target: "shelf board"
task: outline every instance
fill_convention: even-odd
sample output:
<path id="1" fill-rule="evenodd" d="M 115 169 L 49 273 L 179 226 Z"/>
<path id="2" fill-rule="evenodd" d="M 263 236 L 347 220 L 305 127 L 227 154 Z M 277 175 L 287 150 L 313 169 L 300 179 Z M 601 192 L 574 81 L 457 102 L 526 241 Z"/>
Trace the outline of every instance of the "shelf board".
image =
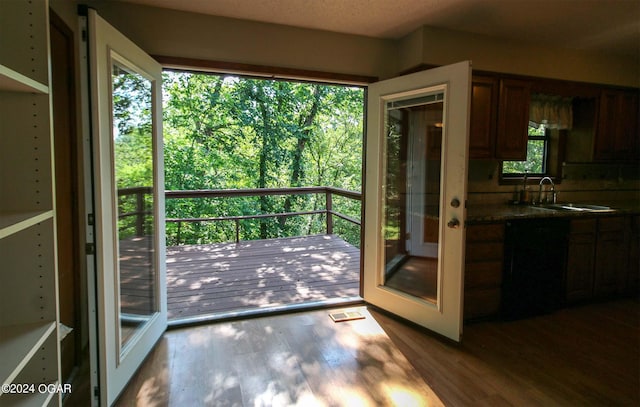
<path id="1" fill-rule="evenodd" d="M 49 91 L 47 86 L 7 67 L 0 64 L 0 91 L 22 92 L 27 93 L 35 93 L 48 94 Z"/>
<path id="2" fill-rule="evenodd" d="M 20 407 L 43 406 L 47 406 L 53 397 L 57 397 L 57 393 L 51 393 L 47 392 L 41 393 L 38 389 L 38 384 L 35 384 L 36 388 L 34 393 L 28 394 L 6 394 L 1 398 L 3 407 Z"/>
<path id="3" fill-rule="evenodd" d="M 6 326 L 0 326 L 0 358 L 3 362 L 0 366 L 0 381 L 4 384 L 11 383 L 16 377 L 55 329 L 56 325 L 56 321 L 18 325 Z"/>
<path id="4" fill-rule="evenodd" d="M 24 212 L 12 212 L 0 213 L 0 239 L 7 237 L 53 217 L 53 210 L 46 211 Z"/>

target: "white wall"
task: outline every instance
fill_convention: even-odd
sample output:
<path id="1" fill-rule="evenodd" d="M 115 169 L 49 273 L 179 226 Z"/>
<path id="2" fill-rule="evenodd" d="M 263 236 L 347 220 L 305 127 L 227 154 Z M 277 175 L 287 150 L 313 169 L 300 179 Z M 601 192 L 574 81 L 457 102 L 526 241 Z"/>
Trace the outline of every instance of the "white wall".
<path id="1" fill-rule="evenodd" d="M 418 65 L 443 65 L 464 60 L 472 60 L 474 69 L 576 81 L 640 87 L 640 63 L 637 59 L 565 49 L 535 45 L 431 27 L 421 27 L 400 40 L 387 40 L 240 20 L 129 4 L 111 0 L 85 0 L 86 4 L 97 9 L 101 15 L 150 54 L 270 66 L 377 77 L 383 79 L 395 76 L 400 72 Z M 70 26 L 75 27 L 76 0 L 50 0 L 52 8 L 64 18 Z"/>
<path id="2" fill-rule="evenodd" d="M 640 61 L 631 57 L 622 57 L 618 55 L 600 54 L 577 50 L 554 48 L 552 44 L 544 47 L 528 43 L 518 42 L 430 27 L 422 27 L 403 39 L 403 45 L 400 49 L 402 69 L 407 69 L 416 65 L 416 60 L 425 65 L 444 65 L 468 59 L 472 61 L 474 69 L 480 70 L 565 80 L 635 87 L 640 87 Z"/>

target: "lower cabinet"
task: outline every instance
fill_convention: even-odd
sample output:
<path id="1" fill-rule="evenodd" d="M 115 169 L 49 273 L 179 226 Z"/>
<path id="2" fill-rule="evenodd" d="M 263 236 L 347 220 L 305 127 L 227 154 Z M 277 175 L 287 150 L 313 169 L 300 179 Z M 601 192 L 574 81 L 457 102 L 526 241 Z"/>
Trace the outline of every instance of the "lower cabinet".
<path id="1" fill-rule="evenodd" d="M 571 224 L 571 230 L 569 242 L 566 284 L 566 297 L 568 304 L 592 299 L 609 297 L 628 294 L 637 291 L 638 281 L 638 216 L 629 217 L 618 216 L 584 219 L 572 219 Z"/>
<path id="2" fill-rule="evenodd" d="M 565 300 L 567 304 L 583 302 L 603 298 L 633 295 L 640 296 L 640 215 L 631 216 L 606 216 L 571 219 L 566 258 L 565 293 Z M 464 284 L 464 320 L 471 320 L 497 316 L 501 314 L 505 244 L 505 222 L 468 225 L 466 233 L 466 252 Z"/>
<path id="3" fill-rule="evenodd" d="M 568 303 L 576 302 L 592 298 L 593 294 L 594 278 L 594 266 L 596 246 L 597 226 L 597 219 L 593 218 L 587 219 L 573 219 L 570 224 L 570 232 L 568 246 L 566 284 L 566 299 Z"/>
<path id="4" fill-rule="evenodd" d="M 605 297 L 625 292 L 628 271 L 627 268 L 628 242 L 625 231 L 625 217 L 614 217 L 612 218 L 602 218 L 598 220 L 598 233 L 596 245 L 594 283 L 594 297 Z"/>
<path id="5" fill-rule="evenodd" d="M 638 296 L 640 295 L 640 216 L 633 216 L 628 224 L 630 225 L 629 232 L 629 245 L 627 291 L 630 294 Z"/>
<path id="6" fill-rule="evenodd" d="M 493 316 L 500 312 L 501 304 L 501 293 L 504 252 L 504 222 L 497 223 L 468 225 L 466 233 L 466 241 L 464 307 L 464 320 Z"/>

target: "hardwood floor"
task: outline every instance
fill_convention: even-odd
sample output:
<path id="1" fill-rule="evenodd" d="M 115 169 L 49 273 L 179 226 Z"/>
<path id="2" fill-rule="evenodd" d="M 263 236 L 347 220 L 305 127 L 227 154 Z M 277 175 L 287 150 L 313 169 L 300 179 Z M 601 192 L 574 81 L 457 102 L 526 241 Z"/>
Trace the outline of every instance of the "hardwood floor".
<path id="1" fill-rule="evenodd" d="M 564 309 L 549 315 L 509 322 L 485 322 L 465 326 L 462 345 L 452 345 L 387 316 L 374 312 L 374 316 L 397 346 L 446 405 L 457 406 L 640 406 L 640 306 L 638 300 L 621 300 L 611 302 Z"/>
<path id="2" fill-rule="evenodd" d="M 274 405 L 327 406 L 441 405 L 439 400 L 364 307 L 357 307 L 367 319 L 335 323 L 329 318 L 327 310 L 276 316 L 221 323 L 170 331 L 166 333 L 118 401 L 117 406 L 270 406 Z"/>
<path id="3" fill-rule="evenodd" d="M 333 324 L 325 310 L 228 322 L 170 331 L 166 333 L 124 392 L 117 406 L 311 405 L 368 405 L 529 406 L 640 406 L 640 303 L 636 300 L 621 300 L 561 310 L 553 314 L 512 322 L 484 322 L 465 326 L 463 344 L 457 345 L 372 309 L 360 308 L 367 319 Z"/>

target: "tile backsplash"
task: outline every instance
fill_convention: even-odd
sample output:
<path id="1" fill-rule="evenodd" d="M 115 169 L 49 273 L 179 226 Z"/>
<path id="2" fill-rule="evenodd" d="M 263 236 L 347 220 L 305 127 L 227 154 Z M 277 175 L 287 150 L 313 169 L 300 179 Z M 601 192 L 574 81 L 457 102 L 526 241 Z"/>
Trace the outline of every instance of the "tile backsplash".
<path id="1" fill-rule="evenodd" d="M 558 193 L 558 202 L 589 202 L 640 201 L 640 165 L 613 163 L 609 164 L 595 163 L 563 163 L 562 168 L 562 178 L 556 186 Z M 481 204 L 503 204 L 513 199 L 521 185 L 500 185 L 499 161 L 479 160 L 470 160 L 469 167 L 468 205 Z M 538 187 L 531 185 L 532 190 L 536 192 Z"/>

